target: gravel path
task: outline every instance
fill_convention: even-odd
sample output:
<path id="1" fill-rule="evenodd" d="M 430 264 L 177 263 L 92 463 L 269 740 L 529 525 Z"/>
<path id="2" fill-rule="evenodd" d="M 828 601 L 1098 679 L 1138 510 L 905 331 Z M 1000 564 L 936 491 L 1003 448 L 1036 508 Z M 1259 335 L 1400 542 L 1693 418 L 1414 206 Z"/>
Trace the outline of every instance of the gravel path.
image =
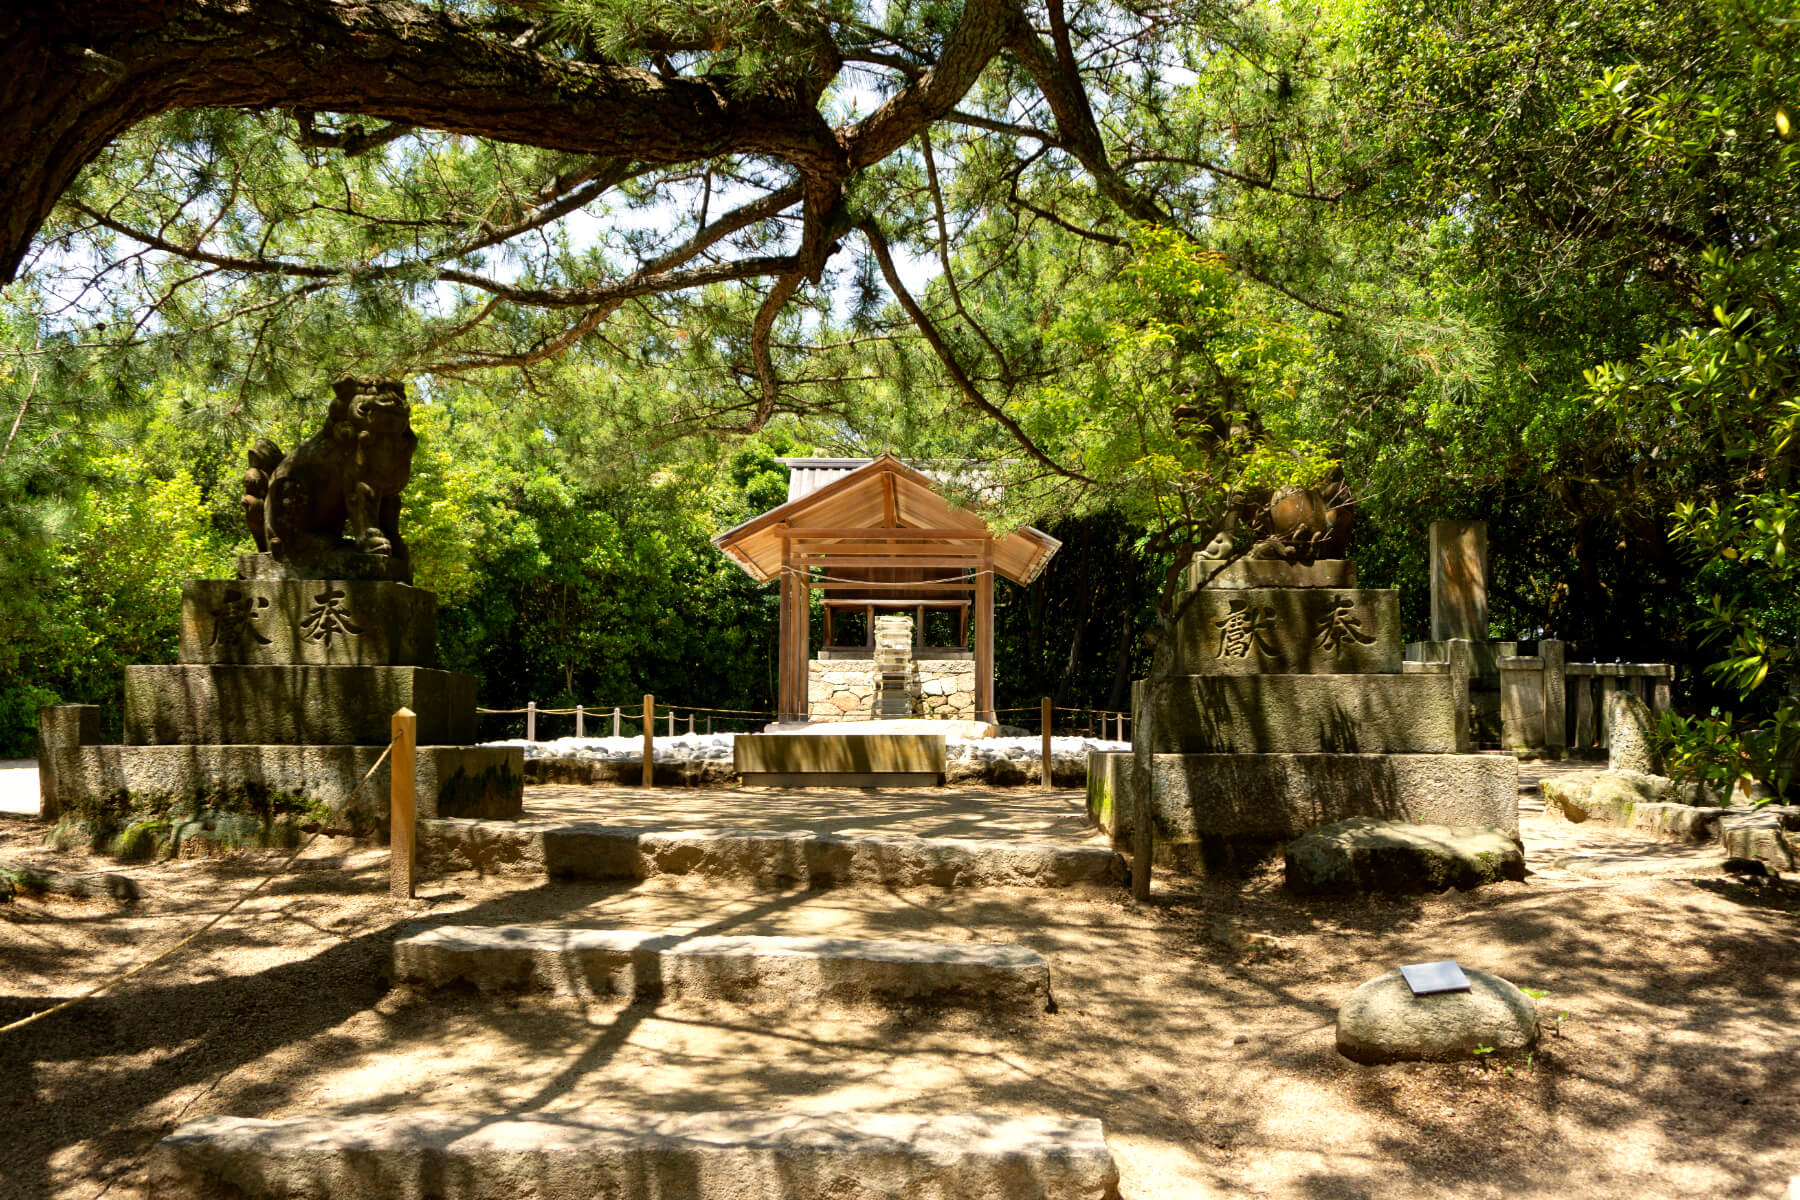
<path id="1" fill-rule="evenodd" d="M 37 815 L 40 800 L 37 762 L 33 759 L 0 760 L 0 815 Z"/>

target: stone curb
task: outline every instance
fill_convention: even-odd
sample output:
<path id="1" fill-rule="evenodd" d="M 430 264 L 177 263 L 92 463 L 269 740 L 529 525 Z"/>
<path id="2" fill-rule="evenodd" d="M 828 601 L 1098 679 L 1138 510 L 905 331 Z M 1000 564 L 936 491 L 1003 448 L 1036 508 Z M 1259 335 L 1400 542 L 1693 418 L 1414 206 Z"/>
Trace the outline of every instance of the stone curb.
<path id="1" fill-rule="evenodd" d="M 157 1145 L 149 1166 L 153 1193 L 215 1200 L 281 1196 L 289 1200 L 477 1200 L 506 1195 L 555 1200 L 617 1195 L 647 1200 L 812 1200 L 826 1196 L 902 1195 L 915 1200 L 1116 1200 L 1119 1177 L 1098 1120 L 969 1113 L 953 1115 L 633 1112 L 488 1116 L 425 1111 L 411 1114 L 264 1120 L 218 1116 L 189 1122 Z"/>
<path id="2" fill-rule="evenodd" d="M 755 1002 L 952 1006 L 980 1009 L 1043 1012 L 1051 1005 L 1048 961 L 1035 951 L 1013 945 L 781 936 L 684 936 L 679 933 L 535 926 L 440 927 L 399 940 L 394 946 L 393 973 L 398 980 L 436 986 L 470 982 L 483 991 L 523 990 L 586 998 L 614 996 L 641 1001 L 660 997 Z"/>

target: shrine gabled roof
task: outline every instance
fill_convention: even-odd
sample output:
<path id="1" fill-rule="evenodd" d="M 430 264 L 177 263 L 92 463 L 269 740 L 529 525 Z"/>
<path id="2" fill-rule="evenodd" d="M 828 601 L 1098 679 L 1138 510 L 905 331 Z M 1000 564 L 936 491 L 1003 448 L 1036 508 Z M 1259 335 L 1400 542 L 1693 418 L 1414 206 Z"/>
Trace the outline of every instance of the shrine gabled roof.
<path id="1" fill-rule="evenodd" d="M 980 540 L 992 534 L 986 522 L 974 511 L 949 504 L 934 480 L 888 453 L 857 466 L 850 460 L 791 460 L 790 469 L 819 470 L 820 474 L 805 480 L 811 487 L 797 495 L 791 479 L 789 501 L 713 538 L 714 544 L 759 583 L 771 581 L 781 573 L 784 538 L 812 531 L 853 532 L 858 543 L 881 540 L 884 530 L 941 530 L 945 544 Z M 1028 525 L 993 541 L 995 573 L 1021 585 L 1031 583 L 1060 547 L 1060 541 Z M 908 546 L 918 547 L 917 539 L 908 539 Z"/>

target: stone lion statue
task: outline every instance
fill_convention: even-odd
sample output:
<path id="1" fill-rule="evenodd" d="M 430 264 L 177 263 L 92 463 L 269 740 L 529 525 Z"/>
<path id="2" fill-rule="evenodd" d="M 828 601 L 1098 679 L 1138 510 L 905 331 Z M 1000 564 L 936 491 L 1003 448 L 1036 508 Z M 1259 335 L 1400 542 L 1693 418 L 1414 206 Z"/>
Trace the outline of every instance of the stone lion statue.
<path id="1" fill-rule="evenodd" d="M 337 380 L 324 427 L 285 457 L 275 442 L 260 438 L 249 450 L 243 502 L 247 522 L 258 547 L 279 562 L 304 570 L 316 565 L 324 578 L 340 574 L 346 554 L 386 556 L 391 562 L 390 578 L 408 576 L 406 548 L 399 531 L 400 495 L 409 478 L 417 437 L 410 425 L 410 407 L 401 381 L 374 377 L 347 377 Z M 352 536 L 344 536 L 346 521 Z"/>

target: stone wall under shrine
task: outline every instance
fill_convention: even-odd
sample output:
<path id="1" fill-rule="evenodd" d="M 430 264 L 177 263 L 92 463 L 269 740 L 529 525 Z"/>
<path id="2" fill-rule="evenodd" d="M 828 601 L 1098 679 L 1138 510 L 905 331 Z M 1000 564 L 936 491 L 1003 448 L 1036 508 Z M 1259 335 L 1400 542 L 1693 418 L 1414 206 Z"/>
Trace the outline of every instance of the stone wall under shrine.
<path id="1" fill-rule="evenodd" d="M 809 716 L 815 720 L 876 720 L 881 686 L 881 672 L 872 657 L 835 657 L 828 651 L 809 663 Z M 913 658 L 906 690 L 911 701 L 911 715 L 924 718 L 964 720 L 975 719 L 975 665 L 971 656 L 956 658 Z"/>

